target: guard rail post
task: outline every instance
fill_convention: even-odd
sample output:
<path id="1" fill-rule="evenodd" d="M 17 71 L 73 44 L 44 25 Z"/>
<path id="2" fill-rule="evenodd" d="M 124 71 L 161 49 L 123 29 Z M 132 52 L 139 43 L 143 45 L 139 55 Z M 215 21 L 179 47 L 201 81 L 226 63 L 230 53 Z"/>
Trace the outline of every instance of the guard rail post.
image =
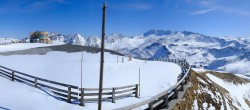
<path id="1" fill-rule="evenodd" d="M 12 79 L 11 77 L 12 81 L 14 81 L 15 77 L 14 79 L 14 71 L 12 69 Z"/>
<path id="2" fill-rule="evenodd" d="M 84 88 L 81 88 L 80 90 L 81 92 L 80 97 L 81 95 L 80 100 L 80 106 L 85 106 L 84 99 Z"/>
<path id="3" fill-rule="evenodd" d="M 174 91 L 173 99 L 174 98 L 175 99 L 178 99 L 178 92 L 177 88 L 178 87 L 174 88 L 173 92 Z"/>
<path id="4" fill-rule="evenodd" d="M 38 85 L 37 79 L 36 77 L 35 80 L 35 86 L 37 89 L 37 83 Z"/>
<path id="5" fill-rule="evenodd" d="M 139 98 L 139 86 L 140 85 L 136 84 L 136 88 L 134 89 L 136 89 L 135 93 L 135 97 L 138 98 Z"/>
<path id="6" fill-rule="evenodd" d="M 168 93 L 166 93 L 166 95 L 164 97 L 164 107 L 167 108 L 168 108 L 169 104 L 168 106 L 169 101 L 168 98 Z"/>
<path id="7" fill-rule="evenodd" d="M 72 87 L 68 86 L 68 102 L 71 103 L 71 88 Z"/>
<path id="8" fill-rule="evenodd" d="M 112 103 L 115 103 L 115 88 L 113 88 L 112 91 Z"/>
<path id="9" fill-rule="evenodd" d="M 184 89 L 184 87 L 183 80 L 180 84 L 181 88 L 180 86 L 180 91 L 183 91 Z"/>
<path id="10" fill-rule="evenodd" d="M 148 105 L 148 109 L 151 110 L 153 110 L 153 105 L 151 101 Z"/>

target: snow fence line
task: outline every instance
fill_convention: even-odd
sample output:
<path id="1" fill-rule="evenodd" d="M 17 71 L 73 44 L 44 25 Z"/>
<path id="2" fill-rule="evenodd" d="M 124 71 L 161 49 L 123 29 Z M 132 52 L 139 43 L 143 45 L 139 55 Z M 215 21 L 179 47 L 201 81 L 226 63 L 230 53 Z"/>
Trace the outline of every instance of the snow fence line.
<path id="1" fill-rule="evenodd" d="M 172 62 L 177 64 L 182 67 L 182 72 L 185 73 L 181 78 L 175 85 L 164 91 L 158 94 L 151 98 L 134 104 L 127 106 L 115 109 L 116 110 L 129 110 L 141 107 L 141 106 L 148 105 L 147 108 L 144 109 L 149 110 L 151 110 L 164 108 L 168 108 L 168 104 L 170 100 L 177 99 L 178 97 L 178 91 L 182 91 L 184 90 L 183 86 L 188 83 L 187 82 L 187 81 L 190 77 L 191 73 L 191 68 L 190 64 L 186 62 L 186 60 L 167 59 L 166 59 L 162 60 L 159 61 L 165 61 Z"/>
<path id="2" fill-rule="evenodd" d="M 49 90 L 48 94 L 53 93 L 51 94 L 55 96 L 61 100 L 65 101 L 69 103 L 76 102 L 81 106 L 85 106 L 85 102 L 99 101 L 98 100 L 98 94 L 99 88 L 80 88 L 76 86 L 62 83 L 45 79 L 30 75 L 14 70 L 8 68 L 0 65 L 0 76 L 4 77 L 13 81 L 16 81 L 21 82 L 40 89 Z M 104 101 L 109 101 L 115 104 L 115 100 L 121 99 L 135 95 L 134 96 L 139 99 L 139 84 L 134 84 L 132 85 L 123 86 L 119 87 L 107 88 L 103 88 L 103 92 L 102 94 L 106 97 L 102 97 L 103 102 Z"/>

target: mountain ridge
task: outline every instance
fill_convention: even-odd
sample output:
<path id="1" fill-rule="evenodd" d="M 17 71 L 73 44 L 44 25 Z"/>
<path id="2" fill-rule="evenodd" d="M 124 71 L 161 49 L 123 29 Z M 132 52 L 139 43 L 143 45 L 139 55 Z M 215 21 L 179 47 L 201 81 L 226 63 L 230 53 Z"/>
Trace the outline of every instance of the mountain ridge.
<path id="1" fill-rule="evenodd" d="M 105 48 L 119 52 L 132 57 L 144 59 L 162 59 L 169 58 L 186 59 L 191 64 L 196 67 L 202 67 L 213 70 L 225 71 L 229 72 L 238 73 L 243 73 L 250 74 L 250 69 L 245 70 L 246 65 L 250 64 L 250 38 L 234 38 L 230 37 L 224 38 L 213 37 L 193 32 L 187 31 L 180 31 L 160 30 L 152 29 L 142 34 L 134 36 L 127 36 L 117 33 L 113 33 L 105 37 Z M 54 43 L 62 43 L 74 45 L 80 45 L 96 47 L 100 47 L 101 40 L 100 37 L 90 37 L 82 36 L 79 34 L 64 35 L 59 33 L 50 33 L 50 37 Z M 28 41 L 27 38 L 24 40 Z"/>

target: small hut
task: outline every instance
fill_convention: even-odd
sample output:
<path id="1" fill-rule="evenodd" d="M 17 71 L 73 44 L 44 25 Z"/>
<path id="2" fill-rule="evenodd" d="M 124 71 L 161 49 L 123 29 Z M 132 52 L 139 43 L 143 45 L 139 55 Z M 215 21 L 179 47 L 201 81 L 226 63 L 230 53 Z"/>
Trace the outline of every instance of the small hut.
<path id="1" fill-rule="evenodd" d="M 35 32 L 31 32 L 30 35 L 30 43 L 40 43 L 51 44 L 52 42 L 53 41 L 49 38 L 49 34 L 50 33 L 41 31 L 37 31 Z"/>

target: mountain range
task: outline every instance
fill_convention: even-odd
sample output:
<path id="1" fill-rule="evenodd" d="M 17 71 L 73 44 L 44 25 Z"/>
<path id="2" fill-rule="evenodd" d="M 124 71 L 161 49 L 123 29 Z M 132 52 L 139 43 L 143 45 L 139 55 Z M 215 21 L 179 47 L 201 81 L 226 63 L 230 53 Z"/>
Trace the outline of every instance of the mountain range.
<path id="1" fill-rule="evenodd" d="M 160 30 L 152 29 L 140 35 L 131 36 L 127 36 L 117 33 L 113 33 L 105 37 L 105 48 L 112 50 L 117 51 L 126 55 L 142 59 L 159 59 L 172 58 L 185 59 L 191 64 L 195 67 L 203 67 L 207 69 L 213 70 L 230 72 L 235 73 L 246 74 L 250 75 L 250 67 L 248 70 L 248 66 L 250 63 L 250 38 L 220 37 L 213 37 L 193 32 L 185 31 L 178 31 Z M 58 33 L 50 33 L 50 37 L 53 41 L 53 43 L 64 43 L 74 45 L 80 45 L 96 47 L 100 47 L 101 40 L 100 37 L 86 37 L 79 34 L 65 35 Z M 27 38 L 22 40 L 28 41 L 29 39 Z"/>

